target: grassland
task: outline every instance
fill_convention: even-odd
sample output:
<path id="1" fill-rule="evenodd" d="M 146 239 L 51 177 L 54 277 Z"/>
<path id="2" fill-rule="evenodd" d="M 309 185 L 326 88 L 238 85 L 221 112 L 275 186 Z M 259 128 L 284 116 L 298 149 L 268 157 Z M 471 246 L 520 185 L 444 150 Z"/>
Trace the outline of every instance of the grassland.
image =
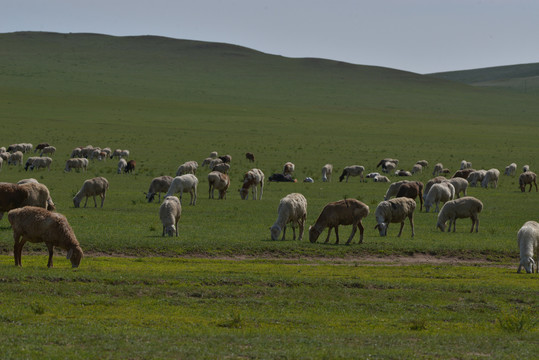
<path id="1" fill-rule="evenodd" d="M 47 141 L 58 147 L 52 170 L 33 173 L 4 165 L 0 181 L 14 182 L 32 176 L 48 186 L 59 211 L 67 216 L 86 254 L 78 271 L 68 271 L 66 259 L 55 259 L 56 269 L 47 269 L 43 244 L 25 246 L 22 269 L 13 268 L 11 231 L 5 219 L 0 222 L 0 260 L 2 288 L 0 330 L 5 340 L 0 349 L 8 358 L 40 356 L 40 348 L 51 359 L 65 352 L 88 358 L 216 357 L 289 358 L 410 357 L 436 358 L 523 357 L 537 348 L 537 277 L 514 274 L 517 265 L 516 230 L 537 214 L 537 193 L 519 193 L 517 178 L 502 177 L 498 189 L 468 189 L 485 204 L 479 234 L 468 234 L 469 220 L 459 221 L 456 233 L 442 234 L 434 228 L 436 214 L 416 213 L 416 235 L 412 240 L 407 223 L 401 239 L 392 225 L 387 238 L 379 238 L 372 213 L 365 221 L 365 244 L 350 246 L 291 241 L 270 241 L 268 228 L 275 222 L 278 200 L 289 192 L 302 192 L 308 200 L 308 224 L 312 224 L 325 203 L 348 196 L 360 199 L 374 210 L 386 190 L 386 185 L 352 179 L 347 183 L 320 183 L 320 167 L 330 161 L 338 174 L 346 165 L 359 164 L 371 172 L 382 157 L 397 157 L 405 170 L 422 158 L 455 170 L 463 159 L 472 161 L 475 168 L 503 168 L 512 161 L 536 169 L 539 104 L 533 95 L 499 89 L 485 89 L 389 69 L 353 65 L 318 59 L 288 59 L 233 46 L 150 37 L 119 38 L 90 34 L 17 33 L 0 35 L 0 115 L 3 125 L 0 144 Z M 154 175 L 174 175 L 178 166 L 188 160 L 202 161 L 212 150 L 232 155 L 231 189 L 225 202 L 207 199 L 206 169 L 197 172 L 200 182 L 198 206 L 184 205 L 179 238 L 162 238 L 157 204 L 145 202 L 144 193 Z M 88 173 L 63 173 L 64 164 L 73 147 L 85 145 L 129 149 L 138 166 L 135 175 L 116 175 L 116 161 L 92 162 Z M 241 201 L 237 193 L 244 171 L 259 166 L 267 176 L 280 170 L 285 161 L 295 162 L 298 184 L 266 184 L 263 201 Z M 71 200 L 85 179 L 98 175 L 107 177 L 111 185 L 104 208 L 74 209 Z M 442 263 L 381 266 L 378 261 L 422 254 L 438 258 L 464 259 L 473 265 Z M 258 160 L 252 165 L 243 158 L 246 151 L 252 151 Z M 431 177 L 428 170 L 415 178 L 425 182 Z M 313 176 L 315 184 L 301 183 L 305 176 Z M 343 228 L 340 236 L 347 237 L 349 229 Z"/>

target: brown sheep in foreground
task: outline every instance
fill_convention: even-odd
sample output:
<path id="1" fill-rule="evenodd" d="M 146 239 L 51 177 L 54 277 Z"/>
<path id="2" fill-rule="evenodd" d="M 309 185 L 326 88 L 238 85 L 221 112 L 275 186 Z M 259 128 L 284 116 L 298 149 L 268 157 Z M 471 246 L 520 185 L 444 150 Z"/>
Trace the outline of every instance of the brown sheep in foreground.
<path id="1" fill-rule="evenodd" d="M 331 229 L 334 228 L 336 236 L 336 244 L 340 243 L 339 242 L 338 225 L 352 225 L 352 231 L 346 245 L 350 244 L 359 226 L 360 238 L 359 243 L 363 243 L 363 238 L 364 228 L 362 224 L 362 219 L 366 217 L 369 213 L 369 207 L 360 201 L 355 199 L 345 199 L 334 202 L 328 203 L 324 208 L 313 226 L 309 227 L 309 239 L 311 243 L 316 242 L 319 236 L 324 229 L 328 227 L 328 234 L 325 243 L 328 243 L 330 237 Z"/>
<path id="2" fill-rule="evenodd" d="M 226 193 L 230 184 L 229 176 L 218 171 L 213 171 L 208 174 L 209 192 L 209 198 L 214 200 L 214 190 L 219 190 L 219 199 L 226 199 Z"/>
<path id="3" fill-rule="evenodd" d="M 67 258 L 71 261 L 73 269 L 78 267 L 83 256 L 83 252 L 76 237 L 65 216 L 58 213 L 51 212 L 39 207 L 27 206 L 25 207 L 12 210 L 8 213 L 8 219 L 13 229 L 15 266 L 21 266 L 22 248 L 27 241 L 34 243 L 44 242 L 48 249 L 49 257 L 47 267 L 53 267 L 53 250 L 54 246 L 67 250 Z"/>
<path id="4" fill-rule="evenodd" d="M 423 183 L 418 181 L 411 181 L 401 185 L 397 194 L 396 197 L 404 197 L 414 199 L 419 196 L 420 204 L 420 211 L 422 211 L 423 201 Z"/>

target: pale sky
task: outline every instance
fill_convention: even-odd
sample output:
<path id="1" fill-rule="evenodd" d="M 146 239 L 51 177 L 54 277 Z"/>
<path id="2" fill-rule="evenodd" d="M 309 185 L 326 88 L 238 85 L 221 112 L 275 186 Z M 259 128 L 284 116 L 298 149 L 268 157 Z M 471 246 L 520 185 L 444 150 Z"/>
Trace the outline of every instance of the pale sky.
<path id="1" fill-rule="evenodd" d="M 0 33 L 20 31 L 47 31 L 65 33 L 86 32 L 122 36 L 131 35 L 156 35 L 174 38 L 228 43 L 247 47 L 267 53 L 289 57 L 315 57 L 349 62 L 354 64 L 382 66 L 424 74 L 434 72 L 539 62 L 539 0 L 264 0 L 0 0 Z"/>

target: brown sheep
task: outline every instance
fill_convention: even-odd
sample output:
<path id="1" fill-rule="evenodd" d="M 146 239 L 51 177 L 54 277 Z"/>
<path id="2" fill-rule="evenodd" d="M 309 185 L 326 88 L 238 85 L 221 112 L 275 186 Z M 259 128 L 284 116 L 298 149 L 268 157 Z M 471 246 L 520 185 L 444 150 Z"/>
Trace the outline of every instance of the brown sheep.
<path id="1" fill-rule="evenodd" d="M 525 188 L 528 184 L 530 185 L 529 192 L 531 192 L 532 186 L 532 184 L 534 184 L 536 188 L 536 193 L 538 190 L 536 180 L 536 175 L 534 172 L 529 171 L 522 173 L 519 177 L 519 184 L 521 191 L 521 192 L 525 192 Z"/>
<path id="2" fill-rule="evenodd" d="M 418 181 L 411 181 L 401 185 L 397 194 L 396 197 L 405 197 L 410 198 L 415 200 L 419 195 L 420 205 L 420 211 L 422 211 L 423 201 L 423 183 Z"/>
<path id="3" fill-rule="evenodd" d="M 456 178 L 458 177 L 462 178 L 467 179 L 470 173 L 477 171 L 471 168 L 466 168 L 468 169 L 464 169 L 456 171 L 453 175 L 452 178 Z"/>
<path id="4" fill-rule="evenodd" d="M 136 166 L 136 161 L 134 160 L 129 160 L 127 163 L 126 168 L 125 166 L 124 170 L 126 173 L 131 173 L 135 170 Z"/>
<path id="5" fill-rule="evenodd" d="M 352 231 L 346 244 L 350 244 L 359 226 L 360 238 L 359 243 L 363 243 L 363 238 L 364 228 L 362 224 L 362 219 L 366 217 L 369 213 L 369 207 L 360 201 L 355 199 L 345 199 L 334 202 L 328 203 L 324 208 L 313 226 L 309 227 L 309 239 L 311 243 L 316 242 L 319 236 L 324 229 L 328 227 L 328 234 L 325 242 L 326 244 L 329 240 L 332 227 L 335 229 L 336 239 L 336 244 L 339 244 L 338 225 L 352 225 Z"/>
<path id="6" fill-rule="evenodd" d="M 21 266 L 22 248 L 27 241 L 34 243 L 44 242 L 48 249 L 49 257 L 47 267 L 53 267 L 53 250 L 54 246 L 67 250 L 67 258 L 71 261 L 73 269 L 78 267 L 83 256 L 83 253 L 73 231 L 64 215 L 57 213 L 50 212 L 40 207 L 27 206 L 25 207 L 12 210 L 8 213 L 8 219 L 13 229 L 15 266 Z"/>
<path id="7" fill-rule="evenodd" d="M 251 162 L 255 162 L 255 158 L 253 153 L 247 152 L 245 155 L 247 160 L 249 160 Z"/>
<path id="8" fill-rule="evenodd" d="M 214 200 L 214 191 L 216 188 L 219 192 L 219 199 L 226 199 L 226 193 L 229 186 L 230 182 L 229 176 L 218 171 L 213 171 L 208 174 L 209 192 L 209 198 Z"/>
<path id="9" fill-rule="evenodd" d="M 50 198 L 50 194 L 48 189 L 45 185 L 34 182 L 29 182 L 22 184 L 0 183 L 0 219 L 3 217 L 3 213 L 13 209 L 25 206 L 37 206 L 49 210 L 55 210 L 54 204 Z"/>

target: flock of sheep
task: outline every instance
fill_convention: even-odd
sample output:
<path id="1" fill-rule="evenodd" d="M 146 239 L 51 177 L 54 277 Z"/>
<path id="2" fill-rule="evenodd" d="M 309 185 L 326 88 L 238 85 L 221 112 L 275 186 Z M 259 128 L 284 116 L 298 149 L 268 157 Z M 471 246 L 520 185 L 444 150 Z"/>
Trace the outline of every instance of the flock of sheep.
<path id="1" fill-rule="evenodd" d="M 432 179 L 424 186 L 422 182 L 404 180 L 391 183 L 384 197 L 375 209 L 376 227 L 381 237 L 386 235 L 390 223 L 400 223 L 399 237 L 408 218 L 411 228 L 411 236 L 415 236 L 414 215 L 416 207 L 415 199 L 419 198 L 421 212 L 424 204 L 427 213 L 434 205 L 438 214 L 436 226 L 442 231 L 454 229 L 458 218 L 471 218 L 472 224 L 470 232 L 479 231 L 479 214 L 484 206 L 479 199 L 466 195 L 468 186 L 497 187 L 500 171 L 496 169 L 474 171 L 470 162 L 463 160 L 460 168 L 450 179 L 440 175 L 450 173 L 441 163 L 435 165 Z M 33 179 L 27 179 L 16 184 L 0 183 L 0 218 L 9 210 L 8 219 L 13 229 L 15 264 L 21 266 L 21 251 L 25 242 L 45 242 L 49 251 L 48 267 L 52 266 L 53 246 L 60 247 L 66 250 L 74 268 L 80 264 L 83 253 L 72 229 L 63 215 L 54 212 L 55 207 L 47 187 Z M 199 164 L 195 161 L 189 161 L 179 166 L 175 177 L 167 176 L 156 177 L 151 182 L 146 197 L 150 203 L 158 195 L 161 203 L 161 193 L 165 194 L 158 213 L 162 223 L 162 236 L 178 236 L 178 223 L 181 217 L 183 192 L 190 192 L 190 205 L 196 205 L 198 182 L 196 174 Z M 355 199 L 345 199 L 328 203 L 323 209 L 313 226 L 309 227 L 309 240 L 314 244 L 326 227 L 328 232 L 325 242 L 329 242 L 331 230 L 335 229 L 336 243 L 339 243 L 338 225 L 352 225 L 352 231 L 346 243 L 350 245 L 359 227 L 360 236 L 359 243 L 363 241 L 364 229 L 362 221 L 369 213 L 369 206 Z M 307 213 L 307 199 L 300 193 L 291 193 L 280 200 L 278 207 L 278 216 L 270 231 L 272 240 L 285 239 L 287 226 L 291 225 L 295 241 L 297 226 L 299 230 L 298 240 L 302 240 Z M 129 155 L 129 151 L 88 147 L 74 149 L 71 157 L 66 163 L 66 173 L 74 168 L 86 170 L 89 159 L 119 158 L 118 172 L 132 172 L 137 164 L 132 160 L 128 162 L 123 158 Z M 208 197 L 213 199 L 215 190 L 219 192 L 218 199 L 225 199 L 230 183 L 229 175 L 231 155 L 219 156 L 214 151 L 203 162 L 201 166 L 208 166 Z M 533 258 L 539 242 L 539 223 L 530 220 L 519 230 L 517 238 L 520 251 L 519 273 L 522 267 L 528 272 L 533 272 L 537 266 Z M 82 199 L 86 197 L 85 208 L 90 195 L 93 199 L 97 208 L 96 196 L 100 196 L 102 208 L 109 184 L 106 178 L 98 177 L 85 181 L 73 200 L 74 206 L 79 207 Z M 252 199 L 262 199 L 265 176 L 261 169 L 253 168 L 245 173 L 240 191 L 241 199 L 247 199 L 251 190 Z M 383 159 L 377 165 L 383 173 L 406 177 L 423 171 L 429 164 L 424 160 L 418 161 L 410 171 L 397 170 L 398 159 Z M 16 144 L 6 148 L 0 148 L 0 169 L 4 160 L 13 165 L 22 165 L 22 153 L 32 151 L 32 144 Z M 389 182 L 389 178 L 377 172 L 366 174 L 363 166 L 353 165 L 345 167 L 339 179 L 348 181 L 349 177 L 371 178 L 377 182 Z M 49 167 L 40 165 L 44 154 L 53 154 L 56 149 L 48 144 L 44 143 L 38 145 L 34 151 L 41 150 L 39 157 L 29 157 L 25 169 Z M 526 185 L 534 185 L 537 191 L 536 175 L 526 165 L 519 177 L 519 186 L 524 193 Z M 294 163 L 286 162 L 281 173 L 271 175 L 269 181 L 291 181 L 295 168 Z M 331 181 L 334 166 L 327 164 L 322 167 L 322 181 Z M 506 167 L 504 174 L 512 176 L 516 175 L 516 163 Z M 254 154 L 246 153 L 246 158 L 254 163 Z M 312 178 L 305 178 L 305 182 L 313 182 Z"/>

